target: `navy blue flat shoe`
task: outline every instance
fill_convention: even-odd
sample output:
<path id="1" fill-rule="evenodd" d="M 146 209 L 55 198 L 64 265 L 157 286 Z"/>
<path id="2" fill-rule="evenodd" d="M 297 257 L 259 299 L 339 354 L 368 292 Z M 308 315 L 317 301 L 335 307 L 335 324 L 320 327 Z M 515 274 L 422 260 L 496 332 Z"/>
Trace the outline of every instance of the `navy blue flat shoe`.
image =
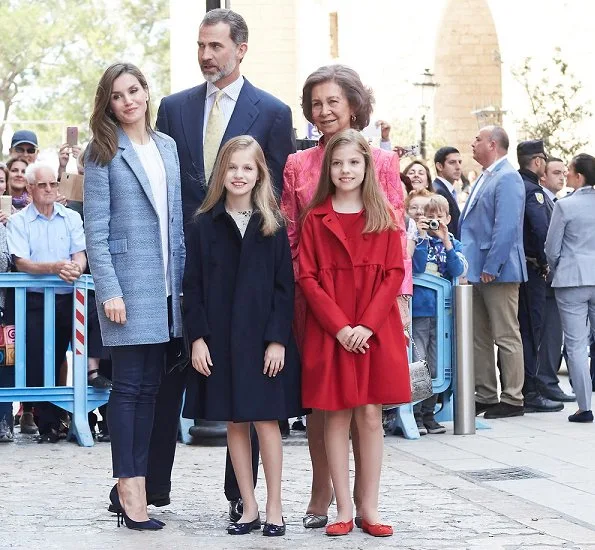
<path id="1" fill-rule="evenodd" d="M 233 535 L 244 535 L 256 530 L 260 530 L 262 525 L 259 514 L 256 519 L 250 522 L 246 522 L 242 523 L 238 522 L 234 522 L 230 523 L 227 529 L 228 534 Z"/>
<path id="2" fill-rule="evenodd" d="M 286 534 L 286 525 L 283 517 L 282 520 L 284 524 L 280 525 L 265 522 L 263 529 L 262 535 L 264 536 L 271 537 L 282 536 Z"/>
<path id="3" fill-rule="evenodd" d="M 592 412 L 593 411 L 590 410 L 586 411 L 578 411 L 568 417 L 569 422 L 582 423 L 591 423 L 595 420 Z"/>

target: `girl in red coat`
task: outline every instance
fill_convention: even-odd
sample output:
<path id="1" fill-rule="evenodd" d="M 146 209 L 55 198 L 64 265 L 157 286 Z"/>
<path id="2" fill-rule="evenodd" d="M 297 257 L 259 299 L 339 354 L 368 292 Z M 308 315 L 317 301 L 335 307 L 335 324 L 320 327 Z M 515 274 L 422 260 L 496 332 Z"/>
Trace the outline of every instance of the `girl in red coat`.
<path id="1" fill-rule="evenodd" d="M 302 392 L 303 406 L 325 410 L 325 443 L 331 476 L 337 499 L 337 521 L 326 528 L 327 535 L 343 535 L 353 530 L 353 509 L 349 486 L 349 428 L 353 416 L 360 433 L 362 497 L 362 530 L 376 536 L 390 536 L 393 527 L 379 523 L 378 497 L 383 448 L 381 404 L 410 402 L 410 387 L 405 338 L 396 300 L 404 274 L 400 236 L 391 209 L 377 183 L 370 149 L 364 137 L 352 128 L 336 134 L 326 146 L 323 169 L 316 193 L 304 217 L 299 256 L 299 281 L 308 305 L 302 362 Z"/>

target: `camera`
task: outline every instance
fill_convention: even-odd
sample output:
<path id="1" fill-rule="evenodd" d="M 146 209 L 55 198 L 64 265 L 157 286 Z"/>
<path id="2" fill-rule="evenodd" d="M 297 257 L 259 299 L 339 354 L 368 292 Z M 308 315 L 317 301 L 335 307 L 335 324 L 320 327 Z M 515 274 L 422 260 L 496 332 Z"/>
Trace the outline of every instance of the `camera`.
<path id="1" fill-rule="evenodd" d="M 428 229 L 432 231 L 435 231 L 439 230 L 440 226 L 440 224 L 439 220 L 435 219 L 431 219 L 427 221 L 428 225 Z"/>

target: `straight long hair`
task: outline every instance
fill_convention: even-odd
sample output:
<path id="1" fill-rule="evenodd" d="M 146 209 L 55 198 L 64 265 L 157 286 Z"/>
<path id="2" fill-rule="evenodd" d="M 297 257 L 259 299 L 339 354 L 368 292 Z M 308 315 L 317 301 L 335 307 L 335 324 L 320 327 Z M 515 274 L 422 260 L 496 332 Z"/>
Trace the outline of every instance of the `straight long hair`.
<path id="1" fill-rule="evenodd" d="M 245 135 L 230 139 L 221 149 L 217 157 L 212 176 L 204 202 L 196 212 L 195 216 L 208 212 L 226 195 L 225 182 L 227 171 L 232 155 L 239 150 L 250 150 L 253 154 L 253 158 L 258 170 L 258 176 L 251 198 L 255 209 L 259 211 L 262 219 L 261 232 L 264 236 L 271 236 L 283 225 L 284 221 L 273 190 L 272 181 L 262 149 L 256 140 L 252 136 Z"/>
<path id="2" fill-rule="evenodd" d="M 117 129 L 120 124 L 110 108 L 110 100 L 114 81 L 124 73 L 130 74 L 136 78 L 148 96 L 147 107 L 145 115 L 145 125 L 148 132 L 152 134 L 150 107 L 150 98 L 147 80 L 138 67 L 130 63 L 114 63 L 107 68 L 99 81 L 95 97 L 94 107 L 90 120 L 90 127 L 92 135 L 92 139 L 88 147 L 88 158 L 92 161 L 104 166 L 110 162 L 115 156 L 118 146 Z"/>
<path id="3" fill-rule="evenodd" d="M 338 147 L 348 145 L 355 145 L 363 156 L 365 161 L 365 174 L 361 185 L 362 199 L 364 207 L 366 223 L 362 233 L 378 233 L 383 231 L 397 229 L 392 209 L 380 187 L 376 177 L 371 150 L 367 141 L 360 132 L 353 129 L 347 129 L 334 135 L 326 145 L 322 171 L 316 192 L 309 205 L 305 210 L 303 218 L 313 209 L 325 202 L 329 196 L 336 194 L 336 188 L 331 177 L 331 166 L 333 154 Z"/>

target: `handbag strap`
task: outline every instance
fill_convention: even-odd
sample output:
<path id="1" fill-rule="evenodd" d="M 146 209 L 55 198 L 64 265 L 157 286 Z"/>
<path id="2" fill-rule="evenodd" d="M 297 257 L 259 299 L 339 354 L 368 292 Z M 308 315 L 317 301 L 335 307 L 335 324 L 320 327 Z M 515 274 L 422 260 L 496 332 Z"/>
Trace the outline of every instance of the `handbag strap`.
<path id="1" fill-rule="evenodd" d="M 414 353 L 417 357 L 418 362 L 419 361 L 425 361 L 425 357 L 423 359 L 419 351 L 413 338 L 413 336 L 408 326 L 405 330 L 405 331 L 413 346 L 414 352 Z"/>

